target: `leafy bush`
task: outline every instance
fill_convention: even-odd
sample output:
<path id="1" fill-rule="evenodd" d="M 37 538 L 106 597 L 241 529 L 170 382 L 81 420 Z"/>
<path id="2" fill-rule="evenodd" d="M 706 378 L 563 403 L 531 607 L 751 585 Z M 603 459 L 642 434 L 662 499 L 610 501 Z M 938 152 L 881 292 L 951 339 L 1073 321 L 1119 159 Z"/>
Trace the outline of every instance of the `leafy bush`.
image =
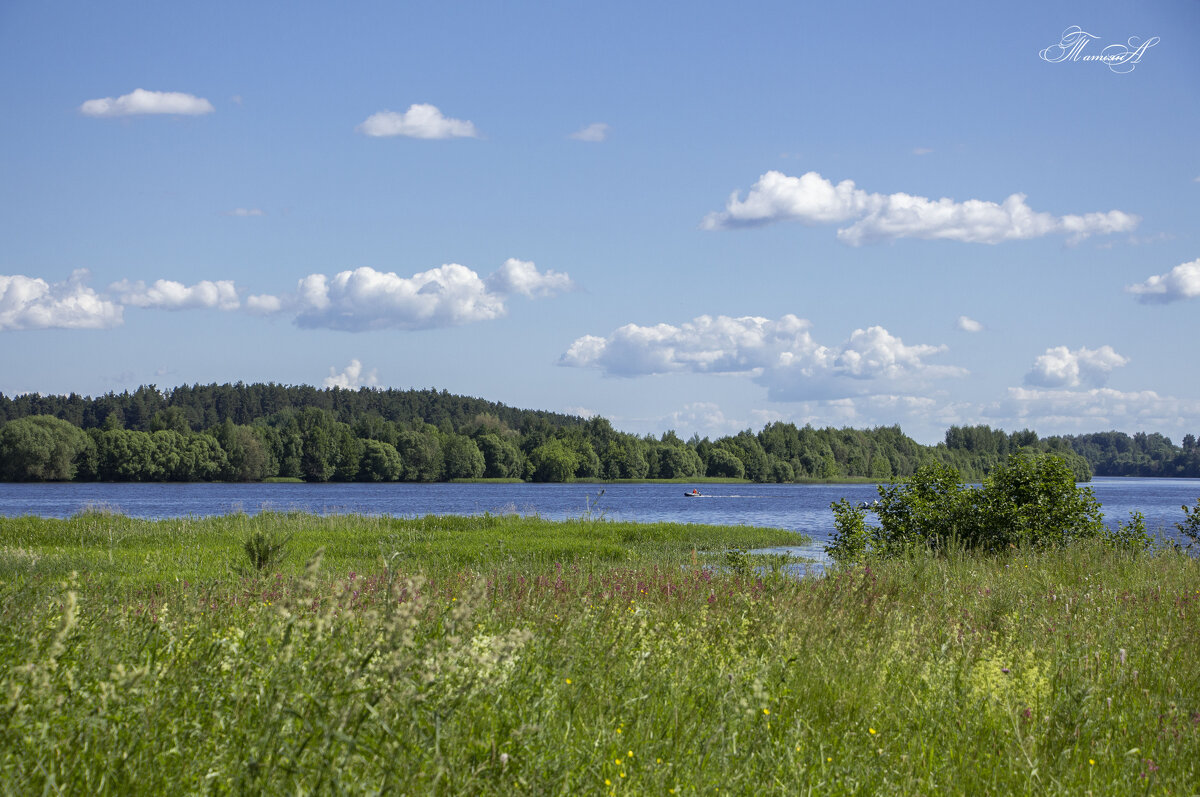
<path id="1" fill-rule="evenodd" d="M 1191 509 L 1186 505 L 1182 505 L 1183 512 L 1185 513 L 1185 520 L 1181 523 L 1176 523 L 1176 528 L 1186 537 L 1191 541 L 1188 547 L 1200 543 L 1200 498 L 1198 498 L 1195 507 Z"/>
<path id="2" fill-rule="evenodd" d="M 246 535 L 243 541 L 243 549 L 252 573 L 275 569 L 283 562 L 287 555 L 292 533 L 283 533 L 274 529 L 255 528 Z"/>
<path id="3" fill-rule="evenodd" d="M 1142 540 L 1146 538 L 1144 525 L 1135 518 L 1119 532 L 1108 532 L 1103 522 L 1099 505 L 1090 489 L 1077 487 L 1072 469 L 1059 456 L 1022 452 L 1012 455 L 985 478 L 980 488 L 965 485 L 957 469 L 936 463 L 923 466 L 904 484 L 878 485 L 879 498 L 871 504 L 852 505 L 844 499 L 832 505 L 836 532 L 827 552 L 838 561 L 855 561 L 868 555 L 887 556 L 918 548 L 939 551 L 954 543 L 973 550 L 993 551 L 1015 546 L 1059 546 L 1089 538 Z M 866 524 L 867 513 L 874 513 L 880 522 L 877 527 Z"/>

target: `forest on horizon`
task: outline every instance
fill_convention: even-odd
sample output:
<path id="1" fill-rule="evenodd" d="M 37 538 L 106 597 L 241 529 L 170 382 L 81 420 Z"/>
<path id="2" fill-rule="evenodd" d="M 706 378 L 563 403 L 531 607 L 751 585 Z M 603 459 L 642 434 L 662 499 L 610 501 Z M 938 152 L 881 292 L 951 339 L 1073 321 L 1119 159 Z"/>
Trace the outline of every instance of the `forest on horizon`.
<path id="1" fill-rule="evenodd" d="M 356 389 L 240 383 L 181 386 L 163 391 L 152 385 L 96 397 L 0 394 L 0 481 L 257 481 L 269 478 L 296 478 L 308 481 L 437 481 L 490 478 L 551 482 L 576 480 L 742 478 L 762 483 L 853 478 L 886 480 L 910 477 L 922 463 L 936 462 L 957 468 L 965 479 L 977 481 L 1010 454 L 1023 449 L 1062 455 L 1081 482 L 1094 475 L 1200 477 L 1200 448 L 1191 433 L 1177 446 L 1163 434 L 1110 432 L 1043 437 L 1028 429 L 1010 433 L 985 426 L 952 426 L 936 446 L 921 445 L 894 426 L 869 429 L 799 427 L 783 421 L 717 438 L 681 439 L 672 431 L 642 436 L 617 431 L 607 419 L 512 408 L 500 403 L 433 390 Z"/>

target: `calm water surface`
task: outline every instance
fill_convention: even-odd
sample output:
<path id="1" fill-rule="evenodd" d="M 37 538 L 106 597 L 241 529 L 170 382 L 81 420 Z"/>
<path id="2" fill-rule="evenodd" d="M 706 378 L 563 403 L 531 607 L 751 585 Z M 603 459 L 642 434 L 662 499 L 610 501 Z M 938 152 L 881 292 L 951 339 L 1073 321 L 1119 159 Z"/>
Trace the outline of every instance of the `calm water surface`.
<path id="1" fill-rule="evenodd" d="M 497 513 L 536 514 L 551 520 L 584 516 L 593 501 L 593 511 L 615 520 L 734 524 L 784 528 L 810 535 L 819 548 L 834 532 L 829 504 L 844 497 L 852 501 L 871 501 L 877 496 L 874 484 L 801 485 L 698 485 L 706 495 L 699 498 L 684 497 L 691 485 L 671 484 L 146 484 L 121 483 L 0 484 L 0 515 L 69 516 L 91 506 L 105 506 L 141 519 L 217 515 L 244 511 L 252 515 L 263 510 L 301 510 L 320 514 L 349 513 L 402 516 Z M 1126 520 L 1132 510 L 1144 513 L 1148 528 L 1177 535 L 1173 525 L 1183 519 L 1181 504 L 1192 505 L 1200 495 L 1200 479 L 1096 478 L 1091 485 L 1109 523 Z"/>

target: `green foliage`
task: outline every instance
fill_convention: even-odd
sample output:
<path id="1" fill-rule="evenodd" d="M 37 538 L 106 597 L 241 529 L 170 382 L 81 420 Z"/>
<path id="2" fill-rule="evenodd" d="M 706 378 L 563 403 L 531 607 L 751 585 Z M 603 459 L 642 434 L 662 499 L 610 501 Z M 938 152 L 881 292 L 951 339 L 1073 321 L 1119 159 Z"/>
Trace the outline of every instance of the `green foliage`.
<path id="1" fill-rule="evenodd" d="M 1196 544 L 1200 544 L 1200 499 L 1198 497 L 1195 508 L 1190 508 L 1186 505 L 1182 505 L 1182 509 L 1185 516 L 1184 522 L 1174 524 L 1182 535 L 1190 540 L 1189 547 Z"/>
<path id="2" fill-rule="evenodd" d="M 1107 476 L 1133 476 L 1200 477 L 1200 449 L 1193 434 L 1184 435 L 1181 446 L 1172 445 L 1171 440 L 1160 434 L 1137 433 L 1133 435 L 1115 431 L 1066 437 L 1065 442 L 1090 462 L 1096 474 Z"/>
<path id="3" fill-rule="evenodd" d="M 533 450 L 529 457 L 534 469 L 533 477 L 535 481 L 544 482 L 566 482 L 573 481 L 578 465 L 578 457 L 574 452 L 568 449 L 560 439 L 553 439 Z"/>
<path id="4" fill-rule="evenodd" d="M 1109 531 L 1106 536 L 1107 541 L 1115 547 L 1133 552 L 1143 552 L 1151 549 L 1155 543 L 1154 537 L 1146 527 L 1143 512 L 1130 512 L 1129 520 L 1118 524 L 1116 528 Z"/>
<path id="5" fill-rule="evenodd" d="M 397 481 L 403 471 L 403 464 L 399 454 L 395 447 L 387 443 L 372 439 L 364 440 L 364 450 L 361 461 L 358 479 L 362 481 Z"/>
<path id="6" fill-rule="evenodd" d="M 854 508 L 845 501 L 832 505 L 836 532 L 827 551 L 839 561 L 855 561 L 866 556 L 894 556 L 914 549 L 944 551 L 953 546 L 989 551 L 1028 546 L 1063 546 L 1086 539 L 1107 537 L 1100 506 L 1089 488 L 1078 488 L 1070 468 L 1059 456 L 1021 452 L 1012 454 L 986 477 L 979 489 L 964 484 L 957 469 L 936 463 L 923 466 L 907 483 L 878 486 L 879 498 L 872 504 Z M 1122 540 L 1133 541 L 1138 535 L 1136 522 L 1120 534 Z M 868 526 L 864 519 L 867 512 L 877 515 L 879 526 Z"/>
<path id="7" fill-rule="evenodd" d="M 492 432 L 477 437 L 475 441 L 484 458 L 485 466 L 483 476 L 487 478 L 524 478 L 525 474 L 526 458 L 519 448 L 513 443 Z"/>
<path id="8" fill-rule="evenodd" d="M 245 535 L 242 548 L 250 568 L 254 572 L 260 573 L 278 568 L 287 557 L 289 544 L 292 538 L 292 533 L 269 527 L 265 528 L 256 526 Z"/>
<path id="9" fill-rule="evenodd" d="M 399 391 L 324 389 L 269 384 L 182 386 L 163 392 L 151 384 L 135 391 L 89 398 L 78 396 L 0 396 L 0 419 L 17 420 L 36 415 L 53 416 L 96 435 L 100 432 L 171 433 L 180 437 L 107 437 L 104 455 L 85 444 L 75 463 L 74 478 L 137 481 L 214 479 L 252 481 L 277 476 L 317 481 L 371 479 L 377 471 L 362 464 L 368 439 L 395 446 L 401 457 L 403 481 L 434 481 L 450 478 L 479 478 L 477 460 L 459 437 L 470 438 L 484 459 L 483 477 L 532 479 L 537 471 L 531 454 L 556 439 L 576 458 L 573 478 L 630 479 L 687 479 L 703 476 L 783 483 L 799 480 L 907 479 L 932 461 L 956 469 L 966 481 L 980 481 L 1017 451 L 1056 454 L 1066 462 L 1077 481 L 1089 481 L 1094 466 L 1102 474 L 1200 476 L 1200 448 L 1191 434 L 1177 448 L 1163 435 L 1110 433 L 1041 439 L 1030 429 L 1009 433 L 986 426 L 952 427 L 938 446 L 920 446 L 895 426 L 866 429 L 800 427 L 783 421 L 711 440 L 694 437 L 686 443 L 669 431 L 658 439 L 619 432 L 606 420 L 524 410 L 435 390 Z M 0 457 L 0 475 L 19 471 L 27 475 L 6 478 L 43 479 Z M 220 452 L 211 452 L 197 442 L 197 433 L 217 441 Z"/>
<path id="10" fill-rule="evenodd" d="M 735 452 L 725 447 L 718 446 L 711 449 L 708 457 L 706 475 L 712 477 L 744 478 L 746 474 L 744 464 Z"/>
<path id="11" fill-rule="evenodd" d="M 854 505 L 844 498 L 830 505 L 834 516 L 835 533 L 832 537 L 830 544 L 825 547 L 826 553 L 837 562 L 847 563 L 860 561 L 864 558 L 871 546 L 872 539 L 866 524 L 867 504 Z"/>
<path id="12" fill-rule="evenodd" d="M 38 415 L 11 421 L 0 428 L 0 479 L 11 481 L 64 481 L 74 478 L 80 463 L 94 455 L 94 445 L 88 435 L 65 421 L 50 416 Z"/>
<path id="13" fill-rule="evenodd" d="M 396 446 L 404 465 L 403 480 L 428 482 L 439 481 L 444 471 L 444 460 L 441 446 L 437 438 L 436 430 L 424 430 L 420 431 L 406 430 L 399 433 Z"/>
<path id="14" fill-rule="evenodd" d="M 1106 532 L 1100 505 L 1089 488 L 1077 488 L 1075 475 L 1065 460 L 1057 455 L 1038 455 L 1022 452 L 1010 455 L 1006 464 L 997 468 L 985 478 L 980 494 L 983 526 L 966 542 L 973 547 L 995 548 L 1007 545 L 1065 545 L 1082 539 L 1102 536 Z"/>
<path id="15" fill-rule="evenodd" d="M 447 436 L 443 445 L 443 451 L 445 468 L 444 477 L 448 479 L 464 478 L 468 479 L 479 478 L 484 475 L 486 468 L 485 458 L 473 439 L 464 436 L 452 434 Z"/>

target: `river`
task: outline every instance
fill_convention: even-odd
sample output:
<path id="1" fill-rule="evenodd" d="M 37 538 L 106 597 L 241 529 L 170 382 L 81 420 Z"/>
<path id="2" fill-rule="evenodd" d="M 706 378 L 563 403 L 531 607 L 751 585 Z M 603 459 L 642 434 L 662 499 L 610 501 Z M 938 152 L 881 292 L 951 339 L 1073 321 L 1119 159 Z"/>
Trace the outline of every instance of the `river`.
<path id="1" fill-rule="evenodd" d="M 301 510 L 320 514 L 345 513 L 402 516 L 497 513 L 535 514 L 550 519 L 575 518 L 588 513 L 628 521 L 733 524 L 786 528 L 807 534 L 817 543 L 825 543 L 834 530 L 829 504 L 844 497 L 854 502 L 873 500 L 877 494 L 874 484 L 777 485 L 773 484 L 701 484 L 702 498 L 688 498 L 683 493 L 693 485 L 673 484 L 381 484 L 63 483 L 29 484 L 0 483 L 0 516 L 30 515 L 65 518 L 89 507 L 105 507 L 139 518 L 202 516 L 267 510 Z M 1143 512 L 1149 529 L 1179 538 L 1174 524 L 1183 520 L 1182 504 L 1192 505 L 1200 495 L 1200 479 L 1100 478 L 1090 483 L 1109 523 L 1127 520 L 1131 511 Z"/>

